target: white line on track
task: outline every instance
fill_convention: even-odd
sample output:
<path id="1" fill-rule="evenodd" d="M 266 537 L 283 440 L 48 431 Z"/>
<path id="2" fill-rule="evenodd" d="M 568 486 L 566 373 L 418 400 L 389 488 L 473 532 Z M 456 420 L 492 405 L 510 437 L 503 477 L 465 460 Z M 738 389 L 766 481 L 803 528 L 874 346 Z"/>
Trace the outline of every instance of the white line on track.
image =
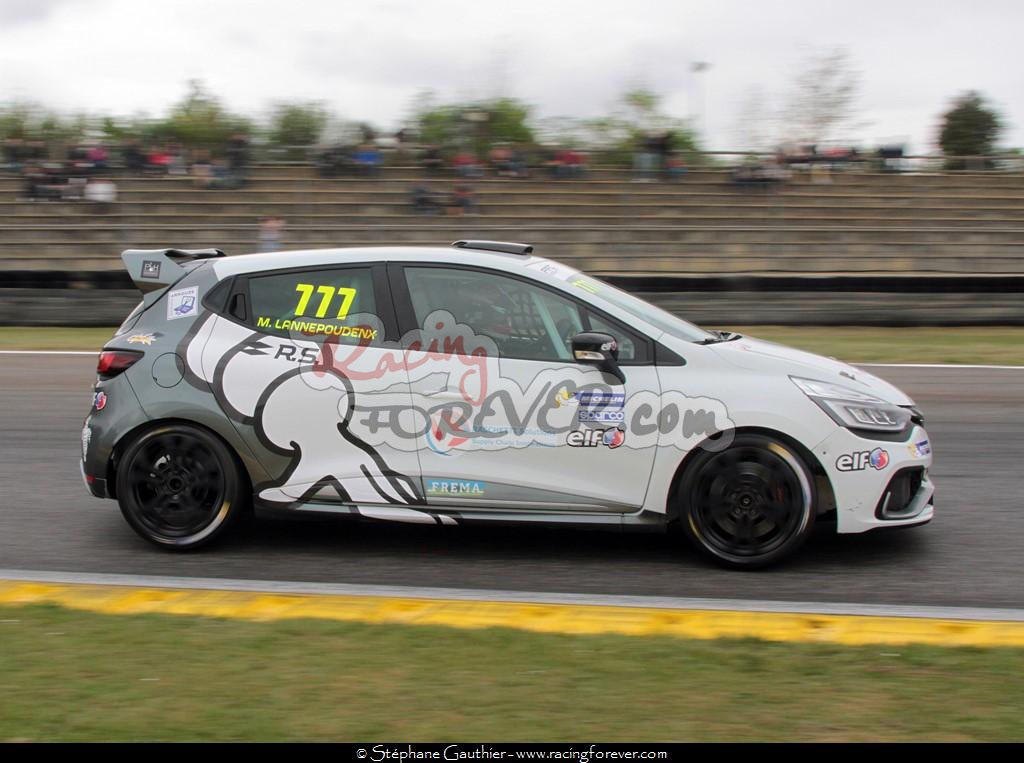
<path id="1" fill-rule="evenodd" d="M 990 365 L 968 364 L 926 364 L 874 363 L 855 363 L 850 364 L 861 367 L 941 369 L 976 369 L 999 370 L 1024 370 L 1024 365 Z M 15 355 L 51 355 L 55 356 L 68 355 L 98 355 L 100 350 L 92 351 L 38 350 L 0 350 L 0 354 Z"/>
<path id="2" fill-rule="evenodd" d="M 977 369 L 1000 370 L 1024 370 L 1024 365 L 988 365 L 966 364 L 909 364 L 887 363 L 857 363 L 855 362 L 850 365 L 863 367 L 917 368 L 926 369 Z"/>
<path id="3" fill-rule="evenodd" d="M 1024 622 L 1024 609 L 872 604 L 664 597 L 660 596 L 608 595 L 460 589 L 453 588 L 297 582 L 211 578 L 62 572 L 0 569 L 0 579 L 30 582 L 235 591 L 283 594 L 308 594 L 533 603 L 674 609 L 899 617 Z"/>
<path id="4" fill-rule="evenodd" d="M 93 351 L 74 351 L 52 350 L 0 350 L 0 354 L 15 355 L 92 355 L 94 356 L 99 354 L 99 350 Z"/>

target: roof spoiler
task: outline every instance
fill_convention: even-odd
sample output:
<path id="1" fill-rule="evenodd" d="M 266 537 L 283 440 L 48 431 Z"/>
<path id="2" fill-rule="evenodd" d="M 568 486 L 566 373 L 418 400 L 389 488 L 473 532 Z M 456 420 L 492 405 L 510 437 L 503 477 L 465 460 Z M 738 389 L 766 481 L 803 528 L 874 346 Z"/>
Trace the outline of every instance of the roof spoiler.
<path id="1" fill-rule="evenodd" d="M 169 248 L 170 249 L 137 250 L 133 249 L 122 251 L 121 258 L 133 282 L 144 294 L 163 289 L 176 282 L 185 275 L 186 271 L 182 264 L 196 260 L 225 256 L 224 252 L 218 249 L 185 250 Z"/>
<path id="2" fill-rule="evenodd" d="M 481 240 L 460 240 L 452 243 L 452 246 L 461 249 L 470 249 L 499 252 L 504 253 L 522 255 L 528 255 L 532 253 L 533 249 L 533 245 L 513 242 L 505 242 Z"/>

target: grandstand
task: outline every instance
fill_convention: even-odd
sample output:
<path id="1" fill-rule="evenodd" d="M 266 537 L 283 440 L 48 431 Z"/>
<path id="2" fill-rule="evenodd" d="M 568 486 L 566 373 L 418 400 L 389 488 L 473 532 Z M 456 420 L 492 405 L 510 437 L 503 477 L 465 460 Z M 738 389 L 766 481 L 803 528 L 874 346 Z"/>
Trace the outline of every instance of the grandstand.
<path id="1" fill-rule="evenodd" d="M 626 171 L 594 170 L 585 179 L 424 179 L 417 169 L 385 168 L 376 178 L 318 178 L 311 166 L 266 164 L 253 166 L 251 182 L 241 190 L 200 190 L 187 177 L 116 177 L 118 201 L 106 215 L 81 202 L 20 201 L 21 183 L 15 176 L 0 177 L 0 269 L 26 271 L 54 270 L 97 271 L 121 268 L 118 254 L 123 248 L 216 246 L 234 254 L 258 249 L 258 220 L 269 213 L 285 218 L 284 248 L 401 244 L 443 244 L 461 237 L 531 241 L 540 252 L 598 274 L 665 276 L 855 274 L 921 274 L 1024 275 L 1024 174 L 928 174 L 834 173 L 826 184 L 798 174 L 780 187 L 749 189 L 735 187 L 728 172 L 697 170 L 673 182 L 634 182 Z M 421 182 L 442 193 L 460 182 L 470 182 L 475 192 L 479 214 L 462 217 L 416 215 L 408 199 L 412 187 Z"/>

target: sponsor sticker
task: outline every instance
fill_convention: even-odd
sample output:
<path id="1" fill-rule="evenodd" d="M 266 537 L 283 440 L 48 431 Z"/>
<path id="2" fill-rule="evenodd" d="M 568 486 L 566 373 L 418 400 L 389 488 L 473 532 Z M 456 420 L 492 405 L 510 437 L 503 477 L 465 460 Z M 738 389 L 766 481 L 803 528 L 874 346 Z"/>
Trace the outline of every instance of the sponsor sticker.
<path id="1" fill-rule="evenodd" d="M 94 393 L 93 406 L 96 411 L 102 411 L 105 407 L 107 403 L 107 397 L 104 391 L 98 391 Z"/>
<path id="2" fill-rule="evenodd" d="M 92 434 L 90 425 L 86 423 L 83 428 L 81 433 L 82 453 L 82 460 L 86 461 Z"/>
<path id="3" fill-rule="evenodd" d="M 594 429 L 576 430 L 568 433 L 566 441 L 570 447 L 596 447 L 601 444 L 613 449 L 617 448 L 625 442 L 625 431 L 617 428 L 610 429 Z"/>
<path id="4" fill-rule="evenodd" d="M 592 391 L 575 393 L 573 397 L 581 406 L 609 408 L 616 408 L 620 409 L 624 406 L 625 400 L 625 393 Z"/>
<path id="5" fill-rule="evenodd" d="M 931 454 L 931 449 L 930 442 L 928 439 L 926 439 L 908 444 L 908 449 L 912 457 L 923 458 Z"/>
<path id="6" fill-rule="evenodd" d="M 850 454 L 844 454 L 839 456 L 836 461 L 836 468 L 840 471 L 862 471 L 869 467 L 876 470 L 883 470 L 889 465 L 890 459 L 888 452 L 880 448 L 876 448 L 870 451 L 862 451 Z"/>
<path id="7" fill-rule="evenodd" d="M 198 287 L 194 286 L 169 292 L 167 306 L 167 319 L 170 320 L 194 316 L 197 312 L 198 292 Z"/>
<path id="8" fill-rule="evenodd" d="M 160 277 L 161 263 L 162 262 L 158 261 L 144 260 L 142 266 L 141 273 L 141 277 L 146 278 L 151 278 L 155 279 Z"/>
<path id="9" fill-rule="evenodd" d="M 624 413 L 621 409 L 617 410 L 606 410 L 582 409 L 578 410 L 578 419 L 581 423 L 604 422 L 614 422 L 619 423 L 624 422 Z"/>
<path id="10" fill-rule="evenodd" d="M 478 480 L 438 479 L 427 479 L 426 490 L 428 496 L 462 497 L 483 497 L 486 492 L 486 483 Z"/>
<path id="11" fill-rule="evenodd" d="M 152 343 L 157 339 L 163 335 L 155 331 L 150 333 L 140 334 L 136 334 L 128 337 L 126 341 L 131 344 L 140 344 L 148 346 L 153 344 Z"/>

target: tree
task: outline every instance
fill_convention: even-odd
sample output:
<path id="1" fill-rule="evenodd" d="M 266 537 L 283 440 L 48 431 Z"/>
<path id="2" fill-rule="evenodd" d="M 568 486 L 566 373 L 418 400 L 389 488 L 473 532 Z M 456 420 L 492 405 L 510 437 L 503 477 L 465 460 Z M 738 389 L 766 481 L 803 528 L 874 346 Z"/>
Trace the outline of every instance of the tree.
<path id="1" fill-rule="evenodd" d="M 978 157 L 990 155 L 1002 129 L 1001 121 L 997 113 L 987 106 L 981 95 L 973 90 L 958 96 L 950 109 L 943 116 L 939 136 L 939 144 L 944 155 L 948 157 Z M 947 169 L 964 169 L 969 165 L 966 159 L 947 159 Z"/>
<path id="2" fill-rule="evenodd" d="M 697 164 L 702 161 L 696 135 L 687 121 L 675 118 L 661 111 L 661 97 L 655 92 L 642 88 L 634 88 L 621 94 L 609 116 L 587 120 L 588 146 L 601 152 L 603 160 L 608 164 L 629 166 L 639 142 L 649 133 L 672 133 L 672 149 L 690 164 Z"/>
<path id="3" fill-rule="evenodd" d="M 530 107 L 517 99 L 505 97 L 482 101 L 444 104 L 438 105 L 428 93 L 417 98 L 419 107 L 413 118 L 417 131 L 422 142 L 445 146 L 469 146 L 479 155 L 483 155 L 496 143 L 509 143 L 523 145 L 532 145 L 535 139 L 533 130 L 529 123 Z"/>
<path id="4" fill-rule="evenodd" d="M 282 103 L 275 107 L 271 118 L 270 135 L 271 142 L 283 146 L 307 146 L 317 144 L 330 116 L 322 104 L 315 102 L 310 103 Z"/>
<path id="5" fill-rule="evenodd" d="M 783 127 L 789 140 L 814 145 L 842 137 L 857 127 L 852 121 L 859 92 L 859 73 L 854 69 L 847 53 L 838 49 L 828 52 L 815 54 L 805 59 L 795 80 L 783 114 Z"/>
<path id="6" fill-rule="evenodd" d="M 52 143 L 72 143 L 82 140 L 90 129 L 90 118 L 83 114 L 66 117 L 32 102 L 24 101 L 16 101 L 0 108 L 0 139 L 37 140 Z"/>
<path id="7" fill-rule="evenodd" d="M 206 91 L 201 81 L 192 79 L 189 83 L 189 91 L 185 97 L 172 108 L 167 118 L 157 125 L 153 137 L 159 139 L 172 139 L 191 147 L 218 148 L 224 145 L 234 132 L 250 132 L 251 124 L 248 119 L 232 114 L 225 109 L 217 98 Z"/>

